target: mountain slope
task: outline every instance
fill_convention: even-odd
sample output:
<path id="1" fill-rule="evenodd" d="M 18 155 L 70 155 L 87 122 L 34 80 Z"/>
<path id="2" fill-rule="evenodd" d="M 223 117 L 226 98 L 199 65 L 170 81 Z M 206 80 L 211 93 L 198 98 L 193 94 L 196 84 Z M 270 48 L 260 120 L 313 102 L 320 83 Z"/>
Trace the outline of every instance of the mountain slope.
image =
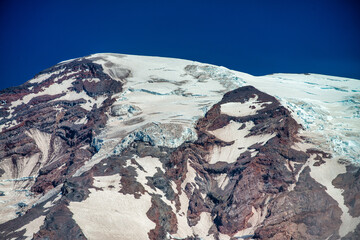
<path id="1" fill-rule="evenodd" d="M 113 54 L 97 54 L 63 62 L 38 74 L 35 78 L 20 86 L 0 91 L 0 130 L 0 200 L 1 208 L 0 233 L 2 238 L 69 239 L 221 239 L 241 238 L 282 239 L 358 239 L 360 232 L 359 156 L 360 140 L 359 117 L 360 81 L 319 75 L 299 75 L 279 74 L 257 77 L 215 66 L 186 60 Z"/>

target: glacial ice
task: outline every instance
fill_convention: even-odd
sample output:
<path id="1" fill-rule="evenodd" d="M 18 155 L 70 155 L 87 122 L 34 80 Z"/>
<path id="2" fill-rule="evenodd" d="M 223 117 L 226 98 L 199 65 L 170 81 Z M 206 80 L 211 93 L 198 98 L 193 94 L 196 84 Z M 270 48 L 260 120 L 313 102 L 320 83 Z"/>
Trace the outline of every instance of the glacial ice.
<path id="1" fill-rule="evenodd" d="M 200 115 L 207 111 L 212 105 L 219 101 L 224 93 L 245 85 L 251 85 L 262 91 L 274 96 L 287 108 L 291 111 L 293 116 L 304 128 L 306 132 L 314 134 L 320 144 L 339 157 L 343 157 L 360 163 L 360 126 L 359 122 L 360 114 L 360 80 L 315 74 L 275 74 L 258 77 L 217 66 L 179 59 L 123 55 L 97 54 L 92 57 L 102 60 L 97 63 L 103 64 L 104 70 L 108 69 L 105 62 L 112 62 L 126 69 L 130 69 L 132 75 L 127 80 L 124 86 L 124 92 L 118 95 L 117 103 L 132 105 L 135 103 L 151 121 L 172 122 L 171 118 L 178 123 L 187 122 L 187 127 L 194 131 L 193 127 Z M 172 139 L 169 135 L 153 125 L 150 133 L 142 127 L 138 130 L 127 131 L 126 136 L 115 152 L 122 148 L 132 141 L 139 139 L 144 139 L 152 144 L 166 146 L 177 146 L 188 139 L 194 139 L 195 134 L 189 134 L 188 137 Z M 175 119 L 172 116 L 178 116 L 175 110 L 183 112 L 183 116 Z M 160 132 L 155 134 L 155 129 Z M 150 121 L 145 119 L 146 124 Z M 95 144 L 100 147 L 101 143 Z M 163 81 L 153 81 L 158 79 Z"/>
<path id="2" fill-rule="evenodd" d="M 92 148 L 93 146 L 96 150 L 98 152 L 104 144 L 104 140 L 100 138 L 96 137 L 94 137 L 92 141 Z"/>
<path id="3" fill-rule="evenodd" d="M 129 118 L 130 117 L 138 115 L 142 112 L 140 108 L 136 106 L 128 104 L 122 104 L 120 105 L 113 105 L 111 108 L 111 114 L 114 116 L 120 116 Z"/>
<path id="4" fill-rule="evenodd" d="M 275 95 L 278 100 L 290 110 L 306 131 L 314 133 L 318 136 L 318 140 L 338 157 L 342 157 L 360 163 L 360 125 L 359 121 L 360 115 L 360 82 L 359 80 L 333 77 L 315 74 L 304 75 L 300 74 L 274 74 L 270 76 L 264 76 L 256 77 L 243 75 L 242 73 L 228 70 L 224 67 L 208 66 L 198 66 L 194 65 L 185 69 L 188 73 L 196 78 L 205 80 L 211 78 L 228 86 L 237 85 L 252 85 L 261 90 L 271 95 Z"/>
<path id="5" fill-rule="evenodd" d="M 192 141 L 196 140 L 197 136 L 196 131 L 192 128 L 185 127 L 180 124 L 160 123 L 156 123 L 154 122 L 150 124 L 139 130 L 136 130 L 125 137 L 115 148 L 113 152 L 115 154 L 119 154 L 133 142 L 136 141 L 140 141 L 147 142 L 154 146 L 161 146 L 171 148 L 175 148 L 179 146 L 183 143 L 187 141 Z"/>

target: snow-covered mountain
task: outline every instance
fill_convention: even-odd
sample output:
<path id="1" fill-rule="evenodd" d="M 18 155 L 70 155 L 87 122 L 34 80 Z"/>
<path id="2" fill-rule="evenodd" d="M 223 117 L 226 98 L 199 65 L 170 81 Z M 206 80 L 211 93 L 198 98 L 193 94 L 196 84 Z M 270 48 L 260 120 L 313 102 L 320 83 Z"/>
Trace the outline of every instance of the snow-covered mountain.
<path id="1" fill-rule="evenodd" d="M 114 54 L 96 54 L 62 62 L 42 72 L 21 86 L 2 90 L 0 98 L 0 239 L 326 239 L 360 239 L 360 80 L 312 74 L 276 74 L 258 77 L 216 66 L 187 60 Z"/>

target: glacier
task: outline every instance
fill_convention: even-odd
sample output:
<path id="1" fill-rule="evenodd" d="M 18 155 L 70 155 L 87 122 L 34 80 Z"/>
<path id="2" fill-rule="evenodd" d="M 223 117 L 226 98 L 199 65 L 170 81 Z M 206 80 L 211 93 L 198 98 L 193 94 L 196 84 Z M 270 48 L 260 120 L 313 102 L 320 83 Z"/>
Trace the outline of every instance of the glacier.
<path id="1" fill-rule="evenodd" d="M 125 105 L 133 101 L 139 101 L 139 99 L 132 99 L 131 93 L 138 92 L 144 92 L 143 98 L 158 96 L 174 96 L 185 97 L 190 94 L 192 106 L 194 99 L 199 102 L 199 113 L 187 113 L 188 128 L 192 129 L 196 121 L 216 100 L 220 100 L 218 93 L 223 93 L 241 86 L 251 85 L 274 96 L 292 112 L 293 116 L 303 127 L 306 133 L 312 133 L 320 147 L 330 147 L 336 156 L 345 158 L 360 164 L 360 123 L 360 80 L 316 74 L 275 74 L 263 76 L 254 76 L 244 73 L 228 69 L 224 67 L 178 59 L 125 55 L 119 57 L 115 54 L 96 54 L 89 57 L 95 59 L 107 70 L 106 62 L 111 62 L 118 65 L 118 68 L 132 70 L 132 76 L 124 86 L 132 86 L 125 89 L 120 101 Z M 167 143 L 163 142 L 162 146 L 175 146 L 172 142 Z M 194 77 L 197 81 L 192 83 L 188 76 Z M 178 72 L 178 78 L 174 78 L 173 71 Z M 144 79 L 154 79 L 144 83 Z M 155 79 L 162 84 L 157 85 Z M 167 108 L 162 111 L 168 112 Z"/>

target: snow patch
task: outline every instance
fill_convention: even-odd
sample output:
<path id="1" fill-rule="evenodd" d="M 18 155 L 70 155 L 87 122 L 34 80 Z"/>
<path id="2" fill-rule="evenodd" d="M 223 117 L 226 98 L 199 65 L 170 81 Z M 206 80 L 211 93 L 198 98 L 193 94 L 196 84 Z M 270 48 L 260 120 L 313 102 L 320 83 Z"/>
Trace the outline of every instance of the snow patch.
<path id="1" fill-rule="evenodd" d="M 142 195 L 137 200 L 133 195 L 118 193 L 121 176 L 117 175 L 113 176 L 95 177 L 94 186 L 97 187 L 102 187 L 112 185 L 116 188 L 113 189 L 109 188 L 104 188 L 102 191 L 93 189 L 89 189 L 90 193 L 88 198 L 82 202 L 70 202 L 69 208 L 73 213 L 73 218 L 82 230 L 85 236 L 89 239 L 122 239 L 126 240 L 141 239 L 148 239 L 148 232 L 157 225 L 147 218 L 146 213 L 151 208 L 151 198 L 148 194 Z M 100 207 L 102 211 L 98 211 Z"/>
<path id="2" fill-rule="evenodd" d="M 194 233 L 201 237 L 201 239 L 215 239 L 214 236 L 212 236 L 208 234 L 209 230 L 213 225 L 213 219 L 210 212 L 202 212 L 200 215 L 200 219 L 196 225 L 192 227 Z"/>
<path id="3" fill-rule="evenodd" d="M 360 217 L 352 217 L 349 213 L 349 208 L 345 205 L 344 198 L 342 194 L 343 190 L 335 187 L 331 182 L 340 174 L 346 173 L 346 165 L 340 164 L 339 162 L 339 158 L 326 159 L 325 163 L 324 163 L 319 166 L 312 166 L 316 161 L 315 159 L 316 155 L 312 154 L 306 163 L 302 167 L 296 177 L 296 181 L 305 167 L 311 167 L 310 176 L 316 181 L 322 185 L 326 187 L 326 191 L 338 204 L 343 213 L 341 217 L 342 223 L 340 227 L 339 232 L 340 238 L 353 231 L 354 231 L 357 225 L 360 224 Z M 294 149 L 306 152 L 306 150 L 315 146 L 310 143 L 298 143 L 293 146 Z M 289 190 L 293 190 L 295 185 L 293 183 Z"/>
<path id="4" fill-rule="evenodd" d="M 229 179 L 228 174 L 224 173 L 222 174 L 218 174 L 215 178 L 214 176 L 214 181 L 215 179 L 217 183 L 219 188 L 223 190 L 224 190 L 226 186 L 229 182 Z"/>
<path id="5" fill-rule="evenodd" d="M 187 217 L 187 213 L 189 205 L 189 200 L 185 192 L 185 187 L 187 183 L 194 183 L 195 181 L 196 173 L 195 169 L 192 168 L 190 164 L 190 160 L 188 160 L 187 163 L 187 168 L 186 177 L 185 179 L 181 185 L 181 192 L 179 193 L 178 194 L 180 202 L 180 209 L 176 214 L 177 219 L 178 223 L 178 229 L 177 233 L 172 235 L 173 236 L 180 239 L 188 237 L 193 235 L 193 230 L 188 224 Z"/>
<path id="6" fill-rule="evenodd" d="M 261 209 L 255 209 L 253 205 L 252 208 L 252 212 L 253 214 L 248 221 L 248 225 L 249 223 L 251 226 L 251 227 L 244 229 L 238 232 L 233 236 L 238 239 L 246 239 L 253 236 L 255 231 L 259 226 L 265 219 L 267 212 L 267 207 L 263 208 L 265 209 L 261 211 Z"/>
<path id="7" fill-rule="evenodd" d="M 334 158 L 330 159 L 327 159 L 325 163 L 319 166 L 312 166 L 315 162 L 313 154 L 308 162 L 308 165 L 311 169 L 310 175 L 318 182 L 326 187 L 326 191 L 339 205 L 343 213 L 341 217 L 342 223 L 340 227 L 339 232 L 340 237 L 344 237 L 347 234 L 355 230 L 356 226 L 360 223 L 360 217 L 353 217 L 350 215 L 348 207 L 344 204 L 344 198 L 342 194 L 343 189 L 335 188 L 332 184 L 332 182 L 339 174 L 346 173 L 346 169 L 345 165 L 339 164 L 338 159 Z"/>
<path id="8" fill-rule="evenodd" d="M 135 160 L 143 169 L 143 170 L 138 167 L 139 166 L 134 166 L 136 170 L 137 176 L 136 178 L 139 183 L 141 183 L 147 192 L 147 193 L 156 194 L 163 196 L 163 192 L 159 191 L 157 188 L 153 189 L 146 184 L 148 180 L 147 179 L 146 177 L 153 177 L 155 173 L 156 174 L 158 169 L 163 171 L 164 172 L 165 172 L 163 168 L 162 169 L 162 164 L 158 158 L 155 158 L 148 156 L 142 158 L 138 158 L 136 155 Z M 168 203 L 165 198 L 161 198 L 167 203 Z M 132 162 L 129 159 L 128 162 Z M 169 205 L 171 206 L 171 202 Z"/>
<path id="9" fill-rule="evenodd" d="M 46 73 L 39 75 L 32 79 L 27 82 L 31 83 L 40 83 L 54 75 L 57 75 L 64 71 L 66 69 L 60 69 L 62 70 L 58 70 L 50 73 Z"/>
<path id="10" fill-rule="evenodd" d="M 40 216 L 29 223 L 25 225 L 17 231 L 17 232 L 21 231 L 25 229 L 26 231 L 24 235 L 25 239 L 29 240 L 32 239 L 33 239 L 33 234 L 38 232 L 39 231 L 41 226 L 42 226 L 45 219 L 45 216 Z"/>
<path id="11" fill-rule="evenodd" d="M 264 106 L 273 103 L 271 102 L 258 102 L 258 97 L 256 94 L 254 98 L 250 98 L 247 102 L 242 103 L 238 102 L 231 102 L 223 104 L 221 104 L 221 113 L 229 116 L 240 117 L 255 115 L 256 114 L 258 110 L 264 109 L 267 106 Z"/>
<path id="12" fill-rule="evenodd" d="M 250 146 L 257 143 L 265 144 L 269 140 L 277 134 L 267 134 L 251 136 L 246 136 L 250 133 L 250 129 L 256 125 L 251 121 L 244 123 L 239 123 L 234 121 L 230 121 L 230 123 L 223 128 L 214 130 L 209 132 L 218 138 L 226 142 L 235 142 L 231 145 L 225 147 L 215 146 L 212 151 L 209 158 L 209 163 L 212 164 L 217 162 L 222 161 L 230 163 L 236 162 L 237 158 L 243 153 L 247 151 Z M 243 129 L 243 124 L 246 126 Z"/>

